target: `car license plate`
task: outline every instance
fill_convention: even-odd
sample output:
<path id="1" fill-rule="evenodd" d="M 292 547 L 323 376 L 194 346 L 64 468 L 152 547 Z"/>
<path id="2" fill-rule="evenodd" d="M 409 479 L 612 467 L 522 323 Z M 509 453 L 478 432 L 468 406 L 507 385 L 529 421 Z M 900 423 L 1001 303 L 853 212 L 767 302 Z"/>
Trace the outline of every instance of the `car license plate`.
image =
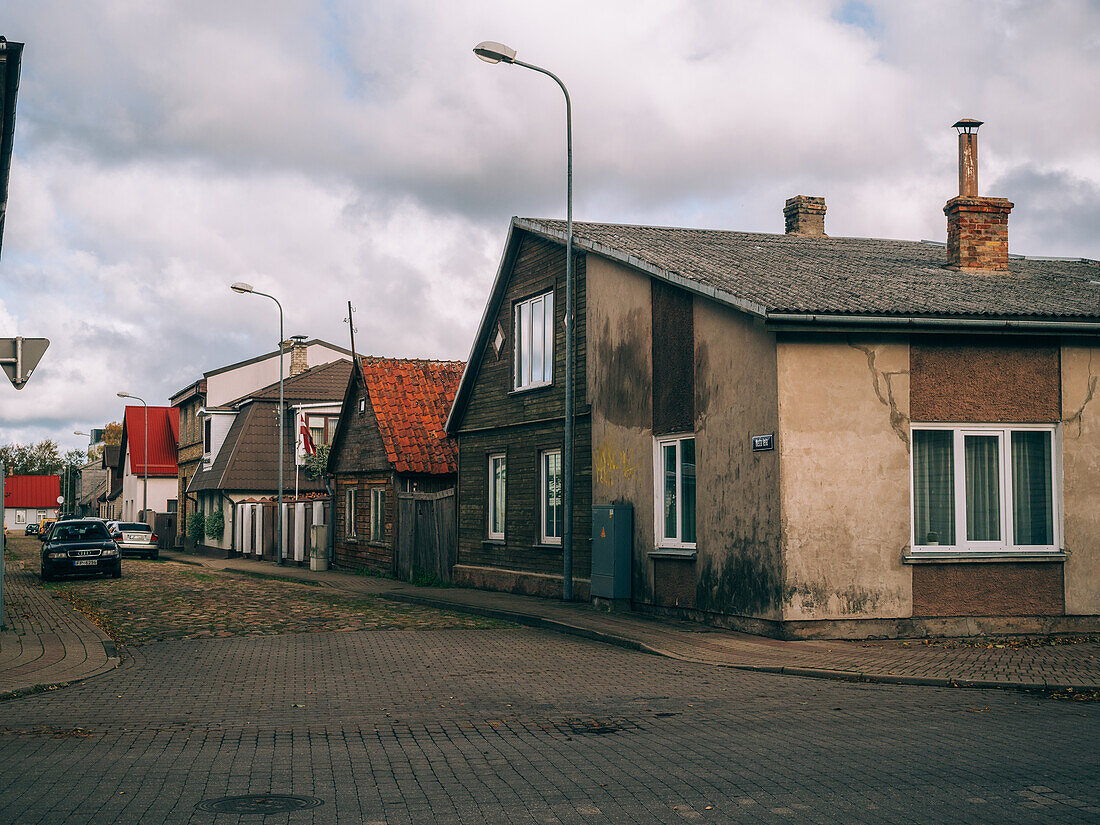
<path id="1" fill-rule="evenodd" d="M 98 559 L 77 559 L 73 561 L 74 566 L 93 566 L 98 563 Z"/>
<path id="2" fill-rule="evenodd" d="M 125 536 L 125 541 L 132 543 L 148 543 L 148 536 L 144 534 L 127 533 Z"/>

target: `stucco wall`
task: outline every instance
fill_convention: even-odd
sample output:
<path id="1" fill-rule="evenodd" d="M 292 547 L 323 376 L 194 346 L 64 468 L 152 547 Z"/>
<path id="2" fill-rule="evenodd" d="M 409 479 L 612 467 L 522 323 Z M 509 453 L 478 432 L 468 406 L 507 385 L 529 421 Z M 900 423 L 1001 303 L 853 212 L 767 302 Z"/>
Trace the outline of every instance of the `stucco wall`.
<path id="1" fill-rule="evenodd" d="M 779 440 L 776 340 L 745 315 L 697 296 L 694 307 L 698 545 L 696 607 L 703 611 L 779 620 L 782 590 L 780 542 L 780 468 L 777 450 L 754 452 L 751 448 L 751 436 L 773 434 Z"/>
<path id="2" fill-rule="evenodd" d="M 777 437 L 781 466 L 781 498 L 785 571 L 783 616 L 784 620 L 909 617 L 912 611 L 912 571 L 901 562 L 909 535 L 909 343 L 857 337 L 812 339 L 793 336 L 779 340 L 778 353 L 780 433 Z"/>
<path id="3" fill-rule="evenodd" d="M 1064 571 L 1066 613 L 1071 614 L 1100 615 L 1100 347 L 1088 347 L 1066 344 L 1061 347 L 1063 437 L 1064 511 L 1064 535 L 1067 558 Z"/>
<path id="4" fill-rule="evenodd" d="M 631 503 L 634 507 L 633 553 L 633 599 L 648 603 L 653 599 L 653 570 L 647 553 L 654 548 L 652 402 L 652 376 L 650 291 L 649 278 L 591 254 L 587 259 L 588 318 L 587 333 L 587 398 L 592 407 L 592 464 L 593 504 Z"/>

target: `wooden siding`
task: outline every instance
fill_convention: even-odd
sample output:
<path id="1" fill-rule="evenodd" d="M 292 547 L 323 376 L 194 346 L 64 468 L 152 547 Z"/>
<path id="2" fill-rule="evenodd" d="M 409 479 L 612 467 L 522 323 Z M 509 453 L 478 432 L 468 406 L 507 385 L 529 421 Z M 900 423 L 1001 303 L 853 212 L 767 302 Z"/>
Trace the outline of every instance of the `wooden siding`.
<path id="1" fill-rule="evenodd" d="M 542 450 L 562 448 L 565 402 L 565 247 L 523 234 L 501 303 L 492 322 L 493 331 L 484 351 L 470 356 L 479 370 L 459 426 L 458 531 L 458 564 L 462 564 L 560 576 L 562 571 L 562 547 L 540 544 L 539 455 Z M 575 408 L 573 566 L 575 579 L 586 579 L 590 576 L 591 512 L 591 434 L 586 387 L 586 318 L 585 255 L 575 257 Z M 513 390 L 514 346 L 514 305 L 552 289 L 554 293 L 554 372 L 551 386 L 517 392 Z M 488 495 L 488 454 L 503 452 L 507 455 L 505 541 L 487 541 Z M 506 339 L 499 357 L 492 342 L 499 324 Z"/>
<path id="2" fill-rule="evenodd" d="M 391 472 L 374 472 L 337 475 L 335 481 L 336 496 L 334 517 L 335 521 L 334 561 L 337 565 L 358 568 L 366 568 L 377 572 L 392 573 L 394 569 L 395 507 L 396 493 Z M 385 542 L 373 542 L 369 541 L 371 517 L 371 489 L 385 488 Z M 354 487 L 356 491 L 355 538 L 348 538 L 345 508 L 347 490 Z"/>
<path id="3" fill-rule="evenodd" d="M 368 471 L 390 471 L 390 466 L 369 395 L 357 370 L 354 376 L 354 388 L 341 413 L 342 420 L 337 439 L 332 446 L 334 471 L 337 475 L 348 473 L 360 473 Z M 366 400 L 365 412 L 359 413 L 360 400 Z"/>
<path id="4" fill-rule="evenodd" d="M 560 449 L 562 444 L 562 424 L 558 422 L 510 427 L 460 437 L 458 563 L 561 576 L 562 552 L 560 546 L 542 545 L 540 541 L 540 498 L 539 455 L 545 449 Z M 573 574 L 579 579 L 589 579 L 591 552 L 591 471 L 590 424 L 587 416 L 579 416 L 575 423 L 574 529 Z M 488 455 L 502 452 L 507 456 L 504 542 L 488 541 Z"/>

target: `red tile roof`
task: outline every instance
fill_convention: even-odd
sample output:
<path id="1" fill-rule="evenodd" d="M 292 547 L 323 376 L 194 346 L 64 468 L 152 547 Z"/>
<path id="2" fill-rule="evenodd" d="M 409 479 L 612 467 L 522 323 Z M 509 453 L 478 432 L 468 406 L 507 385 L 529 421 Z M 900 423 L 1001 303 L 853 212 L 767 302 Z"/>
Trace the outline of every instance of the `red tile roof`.
<path id="1" fill-rule="evenodd" d="M 148 476 L 174 476 L 178 474 L 177 456 L 179 425 L 179 408 L 149 406 L 148 411 L 149 434 L 148 439 L 149 458 L 148 463 Z M 123 451 L 129 445 L 131 475 L 143 475 L 145 471 L 145 440 L 144 436 L 145 408 L 140 406 L 126 406 L 123 427 Z"/>
<path id="2" fill-rule="evenodd" d="M 36 508 L 40 509 L 57 508 L 57 499 L 60 495 L 60 477 L 56 475 L 15 475 L 5 479 L 4 494 L 4 508 Z"/>
<path id="3" fill-rule="evenodd" d="M 444 425 L 465 366 L 464 362 L 364 357 L 362 361 L 363 374 L 388 458 L 398 473 L 452 474 L 457 472 L 457 446 L 455 440 L 444 433 Z"/>

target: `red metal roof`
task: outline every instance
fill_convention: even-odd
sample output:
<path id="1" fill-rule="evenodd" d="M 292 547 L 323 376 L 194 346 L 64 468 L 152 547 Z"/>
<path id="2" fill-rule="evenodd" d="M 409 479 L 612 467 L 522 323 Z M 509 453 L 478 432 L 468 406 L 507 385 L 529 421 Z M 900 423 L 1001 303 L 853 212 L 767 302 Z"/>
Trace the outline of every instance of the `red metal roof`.
<path id="1" fill-rule="evenodd" d="M 39 509 L 58 508 L 57 499 L 60 495 L 60 475 L 17 475 L 5 478 L 4 495 L 4 508 L 35 508 Z"/>
<path id="2" fill-rule="evenodd" d="M 444 425 L 465 366 L 464 362 L 364 357 L 362 361 L 363 374 L 388 458 L 398 473 L 452 474 L 457 472 L 457 443 L 444 433 Z"/>
<path id="3" fill-rule="evenodd" d="M 177 457 L 179 425 L 179 408 L 149 406 L 148 411 L 148 423 L 149 427 L 148 442 L 149 457 L 148 462 L 148 476 L 174 476 L 178 474 Z M 131 475 L 145 475 L 145 440 L 144 436 L 145 410 L 144 406 L 126 406 L 124 417 L 122 450 L 129 446 L 130 470 Z"/>

